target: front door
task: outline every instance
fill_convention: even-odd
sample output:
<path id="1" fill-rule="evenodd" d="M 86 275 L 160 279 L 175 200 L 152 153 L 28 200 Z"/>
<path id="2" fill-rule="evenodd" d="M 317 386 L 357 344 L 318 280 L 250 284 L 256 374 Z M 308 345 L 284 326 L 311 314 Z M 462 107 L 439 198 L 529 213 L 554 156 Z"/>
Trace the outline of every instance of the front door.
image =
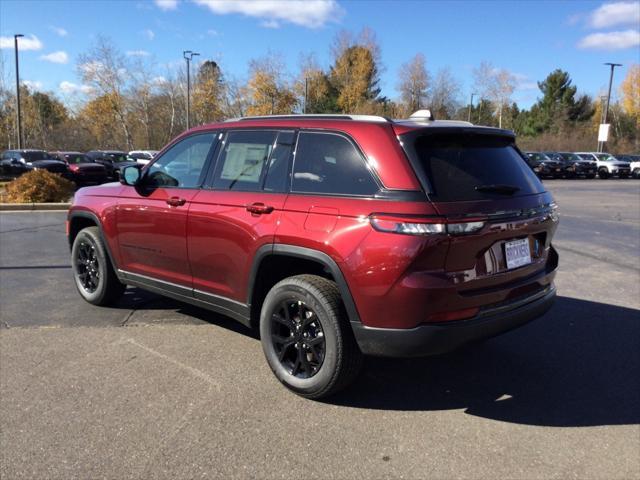
<path id="1" fill-rule="evenodd" d="M 187 255 L 187 216 L 192 201 L 206 177 L 206 170 L 215 149 L 216 132 L 208 132 L 190 136 L 178 141 L 147 168 L 138 186 L 124 188 L 118 203 L 117 218 L 120 259 L 120 268 L 126 271 L 191 288 L 192 278 Z"/>
<path id="2" fill-rule="evenodd" d="M 189 213 L 188 228 L 188 250 L 193 277 L 194 297 L 212 301 L 211 296 L 222 296 L 241 303 L 247 303 L 247 281 L 255 253 L 261 246 L 272 243 L 286 197 L 286 193 L 289 180 L 289 166 L 294 137 L 294 131 L 256 130 L 238 130 L 227 133 L 220 148 L 215 168 L 208 183 L 210 188 L 203 188 L 194 199 Z"/>

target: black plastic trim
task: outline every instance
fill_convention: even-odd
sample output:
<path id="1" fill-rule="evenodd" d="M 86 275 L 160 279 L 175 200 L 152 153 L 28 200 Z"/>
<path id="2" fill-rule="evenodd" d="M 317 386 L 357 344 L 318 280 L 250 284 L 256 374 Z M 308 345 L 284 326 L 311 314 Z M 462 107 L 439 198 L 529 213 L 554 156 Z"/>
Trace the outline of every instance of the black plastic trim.
<path id="1" fill-rule="evenodd" d="M 248 287 L 247 304 L 250 311 L 254 287 L 258 270 L 262 261 L 269 255 L 276 255 L 289 256 L 312 260 L 321 264 L 327 268 L 335 280 L 337 284 L 350 321 L 360 324 L 360 318 L 354 301 L 346 281 L 337 263 L 328 255 L 320 251 L 304 247 L 278 243 L 272 244 L 264 245 L 257 250 L 254 259 L 248 281 Z"/>
<path id="2" fill-rule="evenodd" d="M 443 354 L 469 343 L 498 335 L 523 325 L 543 315 L 553 304 L 556 294 L 556 288 L 552 285 L 542 292 L 509 304 L 503 304 L 495 308 L 485 309 L 472 319 L 420 326 L 412 329 L 391 329 L 367 327 L 358 322 L 351 322 L 355 337 L 362 352 L 367 355 L 391 357 L 416 357 Z"/>
<path id="3" fill-rule="evenodd" d="M 249 309 L 248 305 L 220 296 L 197 290 L 181 285 L 122 270 L 118 270 L 118 275 L 126 284 L 134 286 L 202 308 L 228 316 L 240 322 L 246 326 L 250 327 Z"/>
<path id="4" fill-rule="evenodd" d="M 118 272 L 118 267 L 115 261 L 115 258 L 112 253 L 103 231 L 102 224 L 97 215 L 91 212 L 82 210 L 75 210 L 68 213 L 67 219 L 69 222 L 69 228 L 72 222 L 75 218 L 83 218 L 92 220 L 99 229 L 102 240 L 110 260 L 112 266 L 115 272 Z M 73 247 L 70 236 L 68 240 L 70 250 Z"/>

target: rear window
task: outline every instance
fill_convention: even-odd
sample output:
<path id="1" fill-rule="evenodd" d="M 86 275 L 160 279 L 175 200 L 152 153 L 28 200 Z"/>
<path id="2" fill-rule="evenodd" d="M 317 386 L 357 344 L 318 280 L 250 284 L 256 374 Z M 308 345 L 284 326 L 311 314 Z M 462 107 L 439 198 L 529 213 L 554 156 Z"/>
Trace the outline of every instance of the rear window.
<path id="1" fill-rule="evenodd" d="M 410 156 L 415 159 L 416 167 L 423 170 L 423 175 L 429 183 L 429 198 L 438 201 L 469 201 L 530 195 L 545 192 L 542 184 L 513 145 L 511 138 L 484 135 L 466 134 L 447 134 L 433 135 L 416 136 L 411 142 L 403 142 Z"/>

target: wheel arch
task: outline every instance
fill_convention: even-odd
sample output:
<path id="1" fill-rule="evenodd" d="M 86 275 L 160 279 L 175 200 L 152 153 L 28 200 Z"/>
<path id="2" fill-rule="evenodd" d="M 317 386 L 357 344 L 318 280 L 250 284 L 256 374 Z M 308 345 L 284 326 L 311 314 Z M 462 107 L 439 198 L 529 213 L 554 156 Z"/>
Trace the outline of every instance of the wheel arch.
<path id="1" fill-rule="evenodd" d="M 355 303 L 343 274 L 335 260 L 325 253 L 314 249 L 286 244 L 268 244 L 259 248 L 254 256 L 251 270 L 248 278 L 247 301 L 250 311 L 252 323 L 256 324 L 259 319 L 261 305 L 268 290 L 272 285 L 270 281 L 261 286 L 260 282 L 265 268 L 269 259 L 283 258 L 305 262 L 307 266 L 320 267 L 325 274 L 319 271 L 315 272 L 301 272 L 283 270 L 274 283 L 293 274 L 306 273 L 315 273 L 327 277 L 336 282 L 350 322 L 361 322 Z"/>
<path id="2" fill-rule="evenodd" d="M 82 210 L 76 210 L 69 213 L 67 218 L 68 224 L 68 239 L 70 250 L 78 233 L 83 229 L 92 226 L 96 226 L 99 230 L 103 243 L 111 264 L 116 275 L 120 278 L 119 271 L 109 244 L 105 237 L 99 217 L 93 212 Z"/>

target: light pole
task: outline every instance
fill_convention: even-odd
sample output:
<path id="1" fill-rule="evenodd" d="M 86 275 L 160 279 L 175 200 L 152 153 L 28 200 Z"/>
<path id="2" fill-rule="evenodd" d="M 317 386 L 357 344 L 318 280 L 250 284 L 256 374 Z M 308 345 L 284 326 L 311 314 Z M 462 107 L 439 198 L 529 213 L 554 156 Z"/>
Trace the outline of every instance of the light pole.
<path id="1" fill-rule="evenodd" d="M 471 122 L 471 115 L 473 100 L 473 99 L 475 95 L 476 97 L 477 93 L 471 93 L 470 102 L 468 112 L 468 122 Z"/>
<path id="2" fill-rule="evenodd" d="M 19 67 L 18 44 L 18 38 L 23 37 L 23 34 L 15 34 L 14 37 L 15 61 L 16 79 L 16 91 L 17 113 L 17 139 L 18 149 L 22 149 L 22 140 L 21 117 L 20 89 L 19 76 Z"/>
<path id="3" fill-rule="evenodd" d="M 612 85 L 613 78 L 614 72 L 615 67 L 622 66 L 622 64 L 610 63 L 605 63 L 604 65 L 610 65 L 610 76 L 608 90 L 607 101 L 605 106 L 604 115 L 604 119 L 603 123 L 606 124 L 608 120 L 608 113 L 610 101 Z M 598 151 L 602 153 L 603 147 L 605 142 L 599 142 L 599 147 Z"/>
<path id="4" fill-rule="evenodd" d="M 183 51 L 183 57 L 186 61 L 187 71 L 187 91 L 186 114 L 186 129 L 188 130 L 190 127 L 190 63 L 194 56 L 197 56 L 201 54 L 191 51 Z"/>

